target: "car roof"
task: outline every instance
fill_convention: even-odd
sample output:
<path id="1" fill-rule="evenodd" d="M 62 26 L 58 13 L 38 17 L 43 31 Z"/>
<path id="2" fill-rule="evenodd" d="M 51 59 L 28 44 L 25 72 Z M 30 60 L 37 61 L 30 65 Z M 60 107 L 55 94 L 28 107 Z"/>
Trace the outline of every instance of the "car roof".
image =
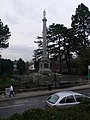
<path id="1" fill-rule="evenodd" d="M 62 92 L 58 92 L 53 95 L 56 95 L 60 97 L 65 97 L 71 95 L 80 95 L 82 94 L 71 91 L 60 91 Z"/>

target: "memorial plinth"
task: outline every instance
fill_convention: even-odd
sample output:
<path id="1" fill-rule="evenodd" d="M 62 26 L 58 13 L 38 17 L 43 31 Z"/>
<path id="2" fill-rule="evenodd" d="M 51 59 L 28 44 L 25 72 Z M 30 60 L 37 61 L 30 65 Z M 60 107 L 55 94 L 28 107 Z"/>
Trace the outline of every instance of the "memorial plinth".
<path id="1" fill-rule="evenodd" d="M 47 32 L 46 23 L 47 19 L 46 18 L 46 13 L 44 9 L 43 14 L 43 20 L 42 18 L 43 24 L 43 54 L 41 59 L 39 63 L 39 72 L 43 74 L 47 74 L 51 72 L 50 65 L 50 61 L 48 57 L 47 56 Z"/>

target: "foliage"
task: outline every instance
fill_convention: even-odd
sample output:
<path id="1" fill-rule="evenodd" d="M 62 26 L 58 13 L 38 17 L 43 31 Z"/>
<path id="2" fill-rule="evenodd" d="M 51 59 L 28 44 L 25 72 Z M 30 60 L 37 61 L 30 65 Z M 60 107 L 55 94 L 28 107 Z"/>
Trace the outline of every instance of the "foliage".
<path id="1" fill-rule="evenodd" d="M 86 7 L 82 2 L 79 6 L 78 4 L 78 8 L 76 8 L 76 10 L 75 15 L 72 15 L 72 21 L 71 25 L 74 32 L 74 34 L 77 38 L 76 44 L 78 45 L 76 46 L 77 48 L 77 52 L 79 55 L 82 50 L 87 48 L 90 44 L 89 38 L 90 34 L 90 12 L 88 8 L 89 7 Z"/>
<path id="2" fill-rule="evenodd" d="M 7 48 L 9 46 L 8 39 L 10 38 L 11 34 L 7 25 L 4 26 L 0 18 L 0 48 Z"/>
<path id="3" fill-rule="evenodd" d="M 90 101 L 85 101 L 80 104 L 70 108 L 63 108 L 59 109 L 61 108 L 49 109 L 44 109 L 46 110 L 42 109 L 30 109 L 21 114 L 16 113 L 10 117 L 6 119 L 9 120 L 90 120 Z"/>
<path id="4" fill-rule="evenodd" d="M 24 74 L 25 70 L 25 62 L 20 58 L 17 62 L 17 69 L 18 69 L 20 74 Z"/>
<path id="5" fill-rule="evenodd" d="M 12 117 L 7 118 L 7 120 L 23 120 L 22 115 L 21 115 L 17 113 L 16 113 L 11 116 Z"/>
<path id="6" fill-rule="evenodd" d="M 77 62 L 79 66 L 81 72 L 82 70 L 82 73 L 86 74 L 85 73 L 87 74 L 88 72 L 88 65 L 90 65 L 90 48 L 86 48 L 88 49 L 83 50 L 79 56 L 78 55 Z"/>
<path id="7" fill-rule="evenodd" d="M 6 75 L 4 74 L 11 75 L 13 71 L 13 62 L 11 60 L 7 59 L 0 59 L 0 74 L 3 75 L 3 74 Z"/>
<path id="8" fill-rule="evenodd" d="M 90 63 L 90 48 L 88 48 L 82 51 L 80 56 L 79 57 L 79 61 L 80 65 L 89 65 Z"/>
<path id="9" fill-rule="evenodd" d="M 59 59 L 59 64 L 60 72 L 61 74 L 61 67 L 62 61 L 65 61 L 66 64 L 69 72 L 70 72 L 70 65 L 72 56 L 73 55 L 70 53 L 75 51 L 75 43 L 76 37 L 74 37 L 72 30 L 73 29 L 67 29 L 64 25 L 60 24 L 57 24 L 53 23 L 52 26 L 51 24 L 47 30 L 47 49 L 48 55 L 50 59 L 55 60 Z M 40 48 L 34 51 L 34 55 L 36 62 L 38 59 L 36 58 L 40 58 L 42 54 L 41 55 L 42 51 L 41 53 L 42 48 L 41 47 L 43 46 L 38 45 L 39 47 Z M 35 42 L 39 44 L 41 43 L 39 42 Z"/>

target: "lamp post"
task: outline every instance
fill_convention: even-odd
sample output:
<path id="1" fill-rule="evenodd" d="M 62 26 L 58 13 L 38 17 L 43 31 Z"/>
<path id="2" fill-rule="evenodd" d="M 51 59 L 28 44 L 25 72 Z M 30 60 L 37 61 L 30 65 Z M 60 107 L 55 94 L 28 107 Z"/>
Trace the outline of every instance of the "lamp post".
<path id="1" fill-rule="evenodd" d="M 1 55 L 2 57 L 1 52 L 2 49 L 0 47 L 0 73 L 1 71 Z"/>
<path id="2" fill-rule="evenodd" d="M 88 82 L 90 79 L 90 65 L 88 65 Z"/>

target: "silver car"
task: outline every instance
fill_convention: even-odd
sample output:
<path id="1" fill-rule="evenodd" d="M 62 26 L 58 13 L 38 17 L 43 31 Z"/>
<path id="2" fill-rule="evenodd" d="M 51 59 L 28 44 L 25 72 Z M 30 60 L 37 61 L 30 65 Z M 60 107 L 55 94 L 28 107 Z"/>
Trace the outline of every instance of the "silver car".
<path id="1" fill-rule="evenodd" d="M 68 107 L 73 106 L 79 104 L 82 100 L 87 99 L 89 99 L 90 101 L 90 98 L 88 96 L 82 95 L 82 94 L 71 91 L 63 91 L 61 92 L 60 92 L 50 95 L 46 100 L 45 104 L 45 108 L 49 108 L 64 107 Z"/>

